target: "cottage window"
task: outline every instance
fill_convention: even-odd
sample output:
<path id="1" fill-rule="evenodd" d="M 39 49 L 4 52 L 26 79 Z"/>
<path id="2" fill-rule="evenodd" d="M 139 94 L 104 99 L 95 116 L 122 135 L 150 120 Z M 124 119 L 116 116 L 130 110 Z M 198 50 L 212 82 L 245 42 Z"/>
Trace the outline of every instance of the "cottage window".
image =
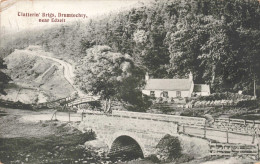
<path id="1" fill-rule="evenodd" d="M 151 97 L 155 97 L 155 91 L 150 91 L 150 95 Z"/>
<path id="2" fill-rule="evenodd" d="M 176 91 L 176 97 L 181 97 L 181 91 Z"/>
<path id="3" fill-rule="evenodd" d="M 163 91 L 162 94 L 163 97 L 168 97 L 168 92 L 167 91 Z"/>

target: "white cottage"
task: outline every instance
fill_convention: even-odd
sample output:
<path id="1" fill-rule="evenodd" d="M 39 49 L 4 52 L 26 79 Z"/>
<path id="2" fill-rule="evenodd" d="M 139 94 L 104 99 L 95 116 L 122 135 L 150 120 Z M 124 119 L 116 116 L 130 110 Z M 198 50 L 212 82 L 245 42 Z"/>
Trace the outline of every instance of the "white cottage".
<path id="1" fill-rule="evenodd" d="M 201 93 L 201 90 L 197 89 L 196 92 L 197 90 L 196 94 L 199 95 L 206 96 L 210 94 L 209 90 L 209 86 L 204 84 L 196 84 L 194 85 L 192 72 L 189 74 L 189 78 L 185 79 L 150 79 L 148 73 L 147 73 L 145 77 L 146 82 L 146 86 L 145 87 L 142 91 L 143 94 L 155 97 L 174 97 L 191 97 L 194 91 L 194 86 L 196 86 L 198 88 L 203 88 L 203 93 Z M 202 85 L 204 87 L 198 87 Z M 207 88 L 208 88 L 208 90 L 204 89 Z"/>

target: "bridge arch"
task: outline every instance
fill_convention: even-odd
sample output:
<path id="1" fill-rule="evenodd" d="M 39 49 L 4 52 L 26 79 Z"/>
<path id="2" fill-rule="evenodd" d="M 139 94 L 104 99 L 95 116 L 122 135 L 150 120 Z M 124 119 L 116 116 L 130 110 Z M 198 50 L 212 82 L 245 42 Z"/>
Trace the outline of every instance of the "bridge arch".
<path id="1" fill-rule="evenodd" d="M 145 152 L 142 143 L 138 137 L 131 135 L 122 133 L 122 134 L 115 135 L 113 138 L 109 148 L 109 156 L 114 157 L 125 157 L 133 159 L 140 158 L 144 158 L 145 155 L 144 154 Z"/>

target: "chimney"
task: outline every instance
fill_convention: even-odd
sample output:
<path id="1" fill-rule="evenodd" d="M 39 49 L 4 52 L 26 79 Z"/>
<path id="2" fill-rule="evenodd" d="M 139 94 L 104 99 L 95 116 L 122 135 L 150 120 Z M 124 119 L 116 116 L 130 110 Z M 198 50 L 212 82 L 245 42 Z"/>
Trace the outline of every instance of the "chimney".
<path id="1" fill-rule="evenodd" d="M 148 81 L 149 80 L 149 76 L 148 72 L 146 72 L 145 79 L 145 81 Z"/>
<path id="2" fill-rule="evenodd" d="M 189 81 L 193 81 L 193 76 L 191 71 L 190 70 L 189 77 Z"/>

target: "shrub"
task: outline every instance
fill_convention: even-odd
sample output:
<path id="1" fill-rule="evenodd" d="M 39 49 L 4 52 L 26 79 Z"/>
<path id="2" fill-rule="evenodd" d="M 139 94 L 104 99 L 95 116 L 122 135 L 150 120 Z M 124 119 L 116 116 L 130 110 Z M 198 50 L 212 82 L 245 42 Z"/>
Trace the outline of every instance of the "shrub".
<path id="1" fill-rule="evenodd" d="M 155 154 L 153 154 L 151 155 L 145 159 L 148 160 L 149 160 L 153 162 L 154 163 L 159 163 L 160 161 Z"/>
<path id="2" fill-rule="evenodd" d="M 183 154 L 182 156 L 181 154 L 181 158 L 180 156 L 176 161 L 176 163 L 185 163 L 190 161 L 194 159 L 194 157 L 192 155 L 188 154 Z"/>
<path id="3" fill-rule="evenodd" d="M 181 144 L 178 138 L 168 134 L 161 139 L 156 147 L 157 149 L 157 153 L 160 159 L 160 160 L 169 161 L 173 161 L 175 159 L 179 158 L 181 155 L 182 147 L 181 149 Z"/>
<path id="4" fill-rule="evenodd" d="M 247 95 L 238 94 L 238 93 L 225 92 L 223 93 L 214 93 L 208 96 L 200 96 L 196 99 L 202 101 L 209 101 L 224 100 L 241 100 L 243 99 L 250 100 L 254 97 L 253 96 Z"/>
<path id="5" fill-rule="evenodd" d="M 237 103 L 237 107 L 242 107 L 253 108 L 257 108 L 258 107 L 258 103 L 257 100 L 243 100 L 245 101 L 240 101 Z"/>
<path id="6" fill-rule="evenodd" d="M 0 106 L 3 107 L 5 107 L 17 109 L 33 110 L 34 110 L 32 105 L 30 104 L 26 104 L 19 101 L 15 102 L 6 100 L 2 100 L 1 98 L 0 102 Z"/>
<path id="7" fill-rule="evenodd" d="M 152 98 L 146 95 L 137 94 L 136 96 L 135 94 L 135 101 L 131 102 L 133 103 L 128 103 L 128 105 L 126 107 L 127 110 L 131 111 L 140 112 L 144 112 L 149 109 L 149 108 L 152 104 L 152 102 L 154 98 Z"/>

